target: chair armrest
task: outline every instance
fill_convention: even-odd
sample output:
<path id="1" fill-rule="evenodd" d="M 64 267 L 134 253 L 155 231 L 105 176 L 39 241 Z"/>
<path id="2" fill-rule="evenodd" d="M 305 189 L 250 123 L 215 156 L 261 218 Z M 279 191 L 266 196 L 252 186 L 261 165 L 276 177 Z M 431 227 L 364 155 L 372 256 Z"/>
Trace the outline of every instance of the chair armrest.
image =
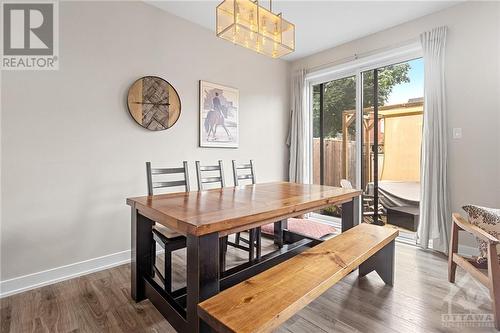
<path id="1" fill-rule="evenodd" d="M 460 229 L 467 231 L 471 233 L 482 240 L 495 245 L 499 243 L 500 243 L 500 241 L 496 238 L 477 226 L 474 225 L 465 220 L 461 215 L 457 213 L 452 213 L 453 221 Z"/>

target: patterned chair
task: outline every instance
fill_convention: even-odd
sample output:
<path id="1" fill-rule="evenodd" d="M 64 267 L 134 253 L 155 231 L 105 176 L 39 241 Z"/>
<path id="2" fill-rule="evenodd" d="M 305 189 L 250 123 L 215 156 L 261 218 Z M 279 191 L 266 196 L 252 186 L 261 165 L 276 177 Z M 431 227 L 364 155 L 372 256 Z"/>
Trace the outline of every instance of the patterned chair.
<path id="1" fill-rule="evenodd" d="M 500 259 L 499 255 L 500 251 L 500 209 L 494 209 L 470 205 L 463 207 L 469 217 L 469 222 L 457 213 L 453 213 L 453 220 L 451 236 L 449 257 L 448 278 L 451 283 L 455 282 L 456 267 L 459 266 L 468 272 L 475 278 L 489 289 L 492 302 L 492 306 L 494 317 L 494 323 L 497 330 L 500 330 Z M 480 256 L 477 260 L 477 264 L 482 264 L 487 263 L 488 272 L 487 275 L 477 268 L 465 258 L 458 254 L 458 241 L 459 231 L 465 231 L 470 233 L 476 237 L 479 243 Z"/>

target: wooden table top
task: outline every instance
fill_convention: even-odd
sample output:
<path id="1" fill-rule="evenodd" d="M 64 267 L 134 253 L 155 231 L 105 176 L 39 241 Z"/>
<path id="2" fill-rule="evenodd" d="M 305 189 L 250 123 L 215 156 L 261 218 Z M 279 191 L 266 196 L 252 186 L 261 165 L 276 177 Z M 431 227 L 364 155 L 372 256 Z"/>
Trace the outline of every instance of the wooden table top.
<path id="1" fill-rule="evenodd" d="M 282 182 L 276 182 L 208 190 L 204 191 L 183 192 L 131 198 L 127 198 L 127 204 L 137 209 L 140 213 L 156 222 L 171 228 L 183 234 L 192 234 L 198 236 L 215 232 L 227 234 L 245 230 L 284 219 L 329 206 L 349 201 L 361 194 L 359 190 L 317 185 Z"/>

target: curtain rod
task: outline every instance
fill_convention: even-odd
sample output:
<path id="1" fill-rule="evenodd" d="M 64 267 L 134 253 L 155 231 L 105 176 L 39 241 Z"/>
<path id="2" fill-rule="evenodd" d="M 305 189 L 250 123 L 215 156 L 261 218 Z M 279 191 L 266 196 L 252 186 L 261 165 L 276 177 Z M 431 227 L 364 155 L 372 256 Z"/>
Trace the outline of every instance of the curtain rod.
<path id="1" fill-rule="evenodd" d="M 307 74 L 319 70 L 329 67 L 342 64 L 379 53 L 400 47 L 406 46 L 414 43 L 420 40 L 416 37 L 402 42 L 393 44 L 376 49 L 361 53 L 354 53 L 353 55 L 339 59 L 326 63 L 307 68 L 305 69 Z"/>

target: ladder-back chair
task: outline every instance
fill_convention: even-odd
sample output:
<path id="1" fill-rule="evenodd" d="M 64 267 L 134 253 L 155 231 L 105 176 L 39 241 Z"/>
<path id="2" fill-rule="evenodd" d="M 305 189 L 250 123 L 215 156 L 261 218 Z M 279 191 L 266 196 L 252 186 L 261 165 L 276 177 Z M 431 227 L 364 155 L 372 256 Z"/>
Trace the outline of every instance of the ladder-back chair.
<path id="1" fill-rule="evenodd" d="M 167 227 L 157 223 L 153 227 L 153 237 L 154 241 L 151 249 L 152 275 L 156 274 L 162 282 L 167 293 L 172 293 L 172 252 L 179 249 L 186 247 L 186 237 Z M 154 195 L 155 190 L 176 187 L 184 187 L 184 191 L 189 192 L 190 190 L 188 164 L 185 160 L 182 167 L 174 168 L 152 168 L 151 162 L 146 162 L 147 183 L 148 195 Z M 161 272 L 156 265 L 156 242 L 164 249 L 164 272 Z M 181 179 L 168 181 L 161 180 L 157 180 L 157 177 L 163 175 L 181 175 Z"/>
<path id="2" fill-rule="evenodd" d="M 259 226 L 258 228 L 252 229 L 248 231 L 249 235 L 249 239 L 248 240 L 242 237 L 240 232 L 236 233 L 235 240 L 234 244 L 230 242 L 229 245 L 235 246 L 241 248 L 240 242 L 247 243 L 249 248 L 244 247 L 245 250 L 249 252 L 249 259 L 253 260 L 255 250 L 255 255 L 258 260 L 261 256 L 261 229 Z M 234 185 L 237 186 L 241 185 L 239 181 L 250 181 L 251 184 L 256 184 L 256 180 L 255 165 L 253 160 L 250 160 L 249 163 L 239 164 L 234 160 L 232 160 L 233 173 Z"/>

